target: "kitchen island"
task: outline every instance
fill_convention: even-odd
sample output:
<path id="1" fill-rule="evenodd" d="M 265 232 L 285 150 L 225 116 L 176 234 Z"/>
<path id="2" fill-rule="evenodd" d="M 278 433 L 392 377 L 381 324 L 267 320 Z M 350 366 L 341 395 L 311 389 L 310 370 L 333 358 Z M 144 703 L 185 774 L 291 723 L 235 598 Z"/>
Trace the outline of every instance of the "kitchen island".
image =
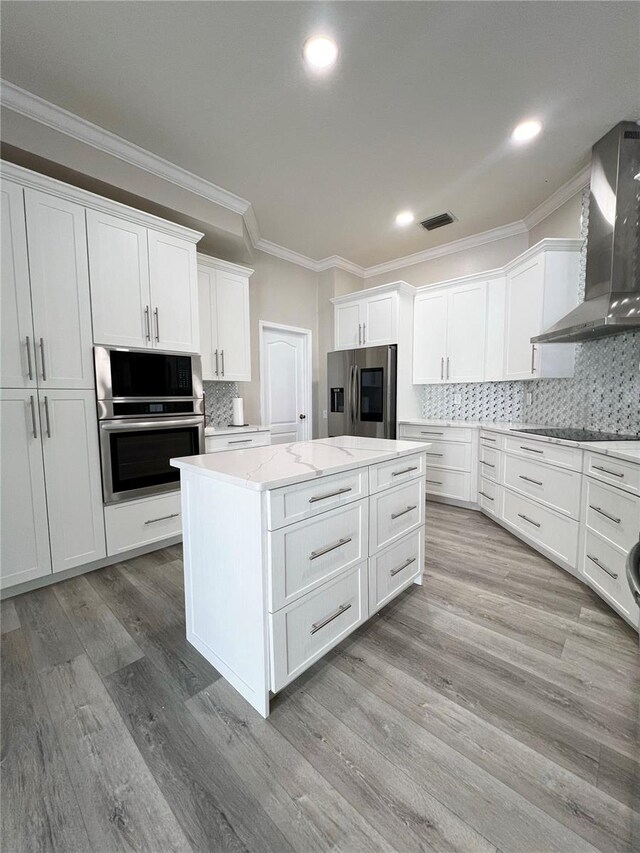
<path id="1" fill-rule="evenodd" d="M 269 715 L 269 699 L 409 585 L 422 583 L 424 554 L 426 443 L 347 436 L 174 459 L 170 463 L 180 469 L 183 530 L 187 640 L 265 717 Z"/>

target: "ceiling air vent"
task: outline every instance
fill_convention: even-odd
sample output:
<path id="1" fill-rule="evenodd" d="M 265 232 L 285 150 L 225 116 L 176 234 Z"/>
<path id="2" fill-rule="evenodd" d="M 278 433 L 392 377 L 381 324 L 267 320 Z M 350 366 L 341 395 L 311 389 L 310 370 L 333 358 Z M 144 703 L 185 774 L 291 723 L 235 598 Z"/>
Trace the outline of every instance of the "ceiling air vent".
<path id="1" fill-rule="evenodd" d="M 456 219 L 450 212 L 446 212 L 426 219 L 420 223 L 428 232 L 436 229 L 453 223 Z"/>

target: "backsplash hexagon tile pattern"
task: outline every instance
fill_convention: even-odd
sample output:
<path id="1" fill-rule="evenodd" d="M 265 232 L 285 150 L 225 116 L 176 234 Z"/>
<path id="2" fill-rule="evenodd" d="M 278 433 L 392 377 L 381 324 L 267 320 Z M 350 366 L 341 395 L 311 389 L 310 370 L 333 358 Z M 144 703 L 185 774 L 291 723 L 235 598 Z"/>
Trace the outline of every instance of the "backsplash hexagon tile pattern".
<path id="1" fill-rule="evenodd" d="M 205 399 L 206 425 L 229 425 L 232 421 L 233 411 L 232 398 L 239 396 L 237 383 L 233 382 L 203 381 Z"/>
<path id="2" fill-rule="evenodd" d="M 554 379 L 514 382 L 481 383 L 422 386 L 422 417 L 446 418 L 461 420 L 520 421 L 556 426 L 572 426 L 640 434 L 640 332 L 635 331 L 576 345 L 575 375 L 569 379 Z M 589 193 L 586 189 L 582 196 L 581 234 L 587 237 Z M 586 259 L 586 239 L 582 254 L 579 287 L 579 298 L 584 298 Z"/>

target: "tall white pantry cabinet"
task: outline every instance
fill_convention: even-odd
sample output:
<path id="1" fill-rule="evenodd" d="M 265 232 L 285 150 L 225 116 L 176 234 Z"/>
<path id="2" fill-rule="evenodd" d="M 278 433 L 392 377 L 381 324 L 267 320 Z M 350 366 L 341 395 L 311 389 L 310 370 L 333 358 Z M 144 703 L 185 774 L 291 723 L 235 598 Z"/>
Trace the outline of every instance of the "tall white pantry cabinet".
<path id="1" fill-rule="evenodd" d="M 97 563 L 107 557 L 101 480 L 93 354 L 94 343 L 198 353 L 199 341 L 195 244 L 202 235 L 14 165 L 2 163 L 2 263 L 0 326 L 0 525 L 0 588 L 5 589 L 58 572 Z"/>

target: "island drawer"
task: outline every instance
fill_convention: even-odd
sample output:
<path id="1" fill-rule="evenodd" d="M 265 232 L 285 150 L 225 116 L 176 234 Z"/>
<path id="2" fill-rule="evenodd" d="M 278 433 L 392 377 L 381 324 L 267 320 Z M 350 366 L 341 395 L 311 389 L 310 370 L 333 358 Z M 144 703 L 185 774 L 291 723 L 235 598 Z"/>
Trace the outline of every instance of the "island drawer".
<path id="1" fill-rule="evenodd" d="M 478 502 L 481 508 L 486 512 L 492 515 L 500 517 L 500 491 L 501 487 L 494 481 L 481 477 L 479 482 L 478 497 Z"/>
<path id="2" fill-rule="evenodd" d="M 588 451 L 585 453 L 584 472 L 589 476 L 635 494 L 640 494 L 640 464 L 625 461 L 613 457 Z"/>
<path id="3" fill-rule="evenodd" d="M 245 449 L 258 446 L 266 446 L 271 444 L 270 431 L 261 431 L 259 432 L 245 433 L 214 436 L 205 436 L 205 452 L 208 453 L 235 450 Z"/>
<path id="4" fill-rule="evenodd" d="M 584 499 L 586 527 L 595 532 L 626 554 L 640 538 L 640 498 L 608 485 L 594 480 L 585 476 Z"/>
<path id="5" fill-rule="evenodd" d="M 507 436 L 505 440 L 505 450 L 509 453 L 526 458 L 534 459 L 577 471 L 581 470 L 582 451 L 580 448 L 556 444 L 548 441 L 541 441 L 518 436 Z"/>
<path id="6" fill-rule="evenodd" d="M 576 569 L 579 528 L 578 522 L 556 512 L 512 491 L 508 488 L 502 488 L 502 516 L 503 520 L 565 563 Z"/>
<path id="7" fill-rule="evenodd" d="M 368 498 L 327 512 L 268 533 L 269 599 L 269 611 L 274 612 L 299 598 L 367 557 L 368 535 Z"/>
<path id="8" fill-rule="evenodd" d="M 136 548 L 141 547 L 181 534 L 181 499 L 180 490 L 168 494 L 106 506 L 104 510 L 106 532 L 107 554 L 110 556 Z"/>
<path id="9" fill-rule="evenodd" d="M 274 530 L 284 526 L 366 497 L 369 493 L 368 484 L 368 468 L 364 467 L 268 491 L 267 503 L 268 529 Z"/>
<path id="10" fill-rule="evenodd" d="M 374 495 L 370 499 L 369 551 L 370 555 L 385 548 L 411 531 L 424 524 L 425 516 L 425 488 L 423 479 L 419 479 Z"/>
<path id="11" fill-rule="evenodd" d="M 502 456 L 495 448 L 482 444 L 479 449 L 479 463 L 481 476 L 496 481 L 500 481 L 500 464 Z"/>
<path id="12" fill-rule="evenodd" d="M 343 639 L 368 617 L 367 586 L 367 561 L 365 560 L 353 568 L 277 612 L 269 615 L 271 655 L 271 690 L 276 693 Z"/>
<path id="13" fill-rule="evenodd" d="M 369 615 L 373 614 L 382 607 L 398 593 L 402 588 L 408 585 L 422 574 L 424 563 L 424 528 L 420 527 L 415 531 L 374 556 L 370 560 L 369 583 Z"/>
<path id="14" fill-rule="evenodd" d="M 582 474 L 578 472 L 507 454 L 504 459 L 504 484 L 515 491 L 526 495 L 562 513 L 578 520 L 580 513 Z"/>
<path id="15" fill-rule="evenodd" d="M 433 440 L 441 440 L 465 442 L 471 443 L 473 436 L 473 429 L 471 428 L 423 424 L 399 424 L 399 439 L 410 439 L 419 440 L 427 442 Z"/>
<path id="16" fill-rule="evenodd" d="M 425 472 L 425 456 L 422 452 L 379 463 L 370 466 L 370 493 L 373 494 L 392 487 L 409 480 L 424 476 Z"/>

